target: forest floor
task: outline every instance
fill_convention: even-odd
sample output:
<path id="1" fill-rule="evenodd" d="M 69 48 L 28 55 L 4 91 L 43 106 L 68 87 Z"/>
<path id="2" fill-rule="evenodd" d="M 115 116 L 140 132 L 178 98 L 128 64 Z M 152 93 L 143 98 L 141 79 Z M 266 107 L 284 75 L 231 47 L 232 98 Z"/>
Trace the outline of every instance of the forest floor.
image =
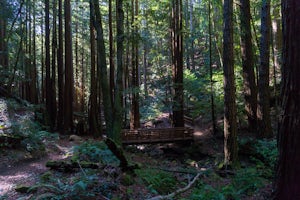
<path id="1" fill-rule="evenodd" d="M 232 170 L 222 170 L 218 165 L 223 160 L 223 141 L 222 137 L 217 138 L 211 134 L 211 124 L 199 117 L 193 125 L 195 140 L 191 145 L 179 144 L 134 145 L 124 147 L 125 154 L 129 161 L 139 166 L 134 175 L 126 174 L 116 165 L 107 164 L 103 162 L 99 164 L 99 169 L 80 169 L 70 172 L 64 172 L 51 170 L 44 165 L 50 160 L 71 160 L 74 149 L 84 141 L 95 141 L 89 137 L 82 137 L 83 141 L 69 141 L 69 137 L 61 136 L 54 140 L 42 140 L 45 147 L 41 152 L 31 152 L 15 147 L 0 146 L 0 200 L 5 199 L 9 200 L 22 199 L 42 199 L 48 195 L 48 199 L 54 198 L 59 199 L 127 199 L 140 200 L 147 199 L 161 194 L 166 195 L 183 188 L 190 183 L 197 173 L 202 173 L 196 184 L 188 190 L 178 195 L 172 199 L 233 199 L 258 200 L 269 199 L 272 191 L 271 178 L 266 178 L 259 182 L 255 179 L 262 178 L 255 176 L 256 171 L 243 170 L 242 175 L 249 178 L 234 179 L 239 173 Z M 11 134 L 15 131 L 13 127 L 19 120 L 22 124 L 24 118 L 33 118 L 33 111 L 20 108 L 12 110 L 7 108 L 6 99 L 0 99 L 0 135 Z M 160 123 L 149 124 L 154 127 L 170 127 L 166 113 L 154 119 Z M 36 187 L 39 191 L 20 193 L 15 190 L 21 186 Z M 242 156 L 241 163 L 242 169 L 255 164 Z M 240 184 L 249 184 L 244 187 L 240 188 Z M 86 146 L 91 149 L 95 146 Z"/>

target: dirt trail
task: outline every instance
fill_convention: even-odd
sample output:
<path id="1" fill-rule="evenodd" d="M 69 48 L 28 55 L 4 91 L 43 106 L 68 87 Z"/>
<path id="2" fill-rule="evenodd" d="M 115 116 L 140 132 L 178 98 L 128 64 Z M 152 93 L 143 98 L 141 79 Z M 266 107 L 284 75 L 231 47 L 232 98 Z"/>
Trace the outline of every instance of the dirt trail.
<path id="1" fill-rule="evenodd" d="M 47 155 L 41 158 L 35 159 L 33 158 L 20 160 L 16 162 L 12 162 L 6 161 L 0 168 L 0 199 L 15 200 L 23 195 L 14 191 L 15 187 L 21 185 L 30 186 L 39 181 L 39 175 L 40 175 L 48 170 L 45 165 L 47 161 L 52 160 L 59 160 L 64 159 L 66 154 L 72 149 L 73 143 L 66 140 L 61 140 L 56 144 L 49 144 L 47 147 Z"/>

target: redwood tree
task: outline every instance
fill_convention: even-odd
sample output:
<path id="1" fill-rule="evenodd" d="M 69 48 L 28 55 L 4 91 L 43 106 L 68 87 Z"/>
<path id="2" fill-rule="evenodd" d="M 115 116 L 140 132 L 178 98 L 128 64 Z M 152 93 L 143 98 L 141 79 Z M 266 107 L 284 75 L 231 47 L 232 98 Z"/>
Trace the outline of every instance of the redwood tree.
<path id="1" fill-rule="evenodd" d="M 225 166 L 229 165 L 233 166 L 237 164 L 238 157 L 237 140 L 237 125 L 236 118 L 237 110 L 236 112 L 235 91 L 234 63 L 233 44 L 233 0 L 224 0 L 224 21 L 223 44 L 223 59 L 224 81 L 224 150 L 225 158 L 224 160 Z"/>
<path id="2" fill-rule="evenodd" d="M 182 0 L 172 0 L 172 9 L 171 16 L 172 14 L 171 25 L 171 39 L 172 47 L 171 45 L 172 54 L 173 88 L 172 92 L 173 98 L 173 122 L 175 127 L 184 127 L 183 96 L 183 47 L 182 24 Z"/>
<path id="3" fill-rule="evenodd" d="M 4 16 L 8 13 L 6 13 L 7 5 L 6 0 L 1 0 L 0 3 L 1 14 L 0 15 L 0 65 L 5 68 L 8 67 L 8 60 L 7 43 L 7 37 L 6 39 L 7 31 L 7 16 Z"/>
<path id="4" fill-rule="evenodd" d="M 58 45 L 57 54 L 58 82 L 58 113 L 57 122 L 58 130 L 63 130 L 64 113 L 63 108 L 64 110 L 64 77 L 63 48 L 64 43 L 63 42 L 63 19 L 62 12 L 63 8 L 62 4 L 62 0 L 59 0 L 58 3 L 58 29 Z"/>
<path id="5" fill-rule="evenodd" d="M 73 130 L 73 99 L 74 83 L 73 70 L 72 49 L 72 39 L 71 18 L 71 9 L 70 0 L 65 0 L 64 4 L 65 16 L 65 80 L 64 101 L 64 131 L 68 132 L 72 132 Z"/>
<path id="6" fill-rule="evenodd" d="M 300 17 L 300 1 L 296 0 L 282 0 L 283 17 L 283 59 L 282 92 L 282 112 L 280 125 L 278 142 L 279 146 L 279 158 L 277 170 L 275 200 L 292 200 L 300 198 L 300 131 L 299 133 L 300 127 L 300 80 L 299 78 L 300 74 L 300 52 L 299 48 L 300 44 L 300 25 L 299 21 Z"/>
<path id="7" fill-rule="evenodd" d="M 95 18 L 94 20 L 93 9 L 93 5 L 90 1 L 90 38 L 91 58 L 91 74 L 90 93 L 90 98 L 89 117 L 89 122 L 90 134 L 92 134 L 96 137 L 99 137 L 101 133 L 100 130 L 100 124 L 98 123 L 97 104 L 97 87 L 96 74 L 95 49 L 95 40 L 95 29 L 93 25 Z"/>
<path id="8" fill-rule="evenodd" d="M 272 135 L 271 125 L 270 112 L 270 106 L 269 99 L 270 101 L 269 78 L 269 73 L 270 43 L 270 0 L 263 0 L 261 16 L 261 30 L 260 53 L 260 63 L 259 67 L 258 90 L 258 107 L 257 112 L 259 137 L 271 137 Z"/>
<path id="9" fill-rule="evenodd" d="M 253 131 L 257 130 L 257 114 L 256 116 L 257 108 L 257 89 L 255 79 L 254 65 L 254 61 L 252 43 L 252 39 L 250 19 L 251 19 L 250 8 L 250 0 L 240 0 L 240 12 L 241 26 L 240 24 L 241 30 L 241 42 L 242 62 L 243 70 L 244 88 L 245 108 L 248 119 L 248 129 Z"/>

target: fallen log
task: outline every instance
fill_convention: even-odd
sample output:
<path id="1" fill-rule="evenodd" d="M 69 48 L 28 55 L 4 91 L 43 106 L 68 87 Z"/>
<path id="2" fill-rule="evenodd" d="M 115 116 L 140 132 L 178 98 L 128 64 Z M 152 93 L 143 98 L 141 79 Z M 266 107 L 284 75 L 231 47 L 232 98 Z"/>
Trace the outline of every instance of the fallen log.
<path id="1" fill-rule="evenodd" d="M 89 162 L 79 162 L 61 161 L 49 161 L 46 163 L 46 167 L 48 167 L 48 168 L 62 172 L 67 172 L 65 173 L 77 171 L 81 168 L 99 169 L 97 168 L 99 168 L 98 164 Z"/>
<path id="2" fill-rule="evenodd" d="M 119 159 L 120 163 L 120 167 L 123 172 L 130 172 L 134 173 L 134 169 L 136 169 L 139 167 L 136 164 L 134 165 L 129 164 L 129 163 L 126 157 L 123 152 L 122 148 L 117 145 L 114 141 L 108 138 L 105 141 L 106 144 L 112 153 Z"/>

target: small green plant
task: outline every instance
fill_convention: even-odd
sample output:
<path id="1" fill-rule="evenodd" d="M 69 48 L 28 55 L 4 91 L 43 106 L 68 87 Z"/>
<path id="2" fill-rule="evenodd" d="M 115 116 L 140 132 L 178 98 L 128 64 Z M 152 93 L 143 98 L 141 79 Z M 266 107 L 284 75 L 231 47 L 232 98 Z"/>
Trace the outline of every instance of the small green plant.
<path id="1" fill-rule="evenodd" d="M 100 162 L 104 164 L 109 164 L 113 165 L 114 164 L 118 165 L 119 161 L 112 152 L 108 149 L 107 145 L 103 142 L 85 142 L 80 145 L 75 147 L 73 156 L 72 160 L 75 160 L 93 162 L 97 163 Z"/>
<path id="2" fill-rule="evenodd" d="M 208 185 L 202 182 L 200 182 L 197 186 L 193 191 L 193 192 L 188 199 L 193 200 L 226 200 L 226 198 L 224 194 L 210 185 Z"/>
<path id="3" fill-rule="evenodd" d="M 257 191 L 265 184 L 266 180 L 264 179 L 256 168 L 251 167 L 237 170 L 235 176 L 232 177 L 230 183 L 222 186 L 213 187 L 212 185 L 207 184 L 203 182 L 199 182 L 188 199 L 195 200 L 225 200 L 229 199 L 236 200 L 242 199 L 246 196 L 250 196 Z M 213 175 L 212 176 L 213 179 Z"/>
<path id="4" fill-rule="evenodd" d="M 150 169 L 139 169 L 135 171 L 138 176 L 147 184 L 150 190 L 154 193 L 166 194 L 172 192 L 176 187 L 177 182 L 174 176 L 170 173 L 158 170 Z"/>
<path id="5" fill-rule="evenodd" d="M 87 191 L 88 188 L 92 188 L 93 185 L 96 184 L 97 180 L 95 176 L 89 176 L 85 177 L 80 177 L 79 179 L 75 180 L 71 183 L 67 183 L 63 182 L 59 179 L 55 180 L 53 179 L 49 180 L 49 183 L 41 183 L 30 187 L 29 192 L 34 190 L 38 190 L 38 193 L 35 194 L 35 199 L 72 199 L 76 200 L 85 199 L 91 198 L 95 196 L 95 192 L 92 190 Z"/>
<path id="6" fill-rule="evenodd" d="M 266 180 L 261 177 L 261 174 L 257 169 L 253 167 L 248 167 L 250 168 L 246 168 L 238 170 L 232 181 L 232 184 L 237 191 L 238 194 L 243 194 L 250 195 L 257 191 L 259 189 L 264 185 L 265 181 Z"/>
<path id="7" fill-rule="evenodd" d="M 265 140 L 259 140 L 258 139 L 257 144 L 255 147 L 256 152 L 259 154 L 265 164 L 270 167 L 274 167 L 276 163 L 278 155 L 277 142 L 274 138 L 273 140 L 269 140 L 263 139 Z"/>

